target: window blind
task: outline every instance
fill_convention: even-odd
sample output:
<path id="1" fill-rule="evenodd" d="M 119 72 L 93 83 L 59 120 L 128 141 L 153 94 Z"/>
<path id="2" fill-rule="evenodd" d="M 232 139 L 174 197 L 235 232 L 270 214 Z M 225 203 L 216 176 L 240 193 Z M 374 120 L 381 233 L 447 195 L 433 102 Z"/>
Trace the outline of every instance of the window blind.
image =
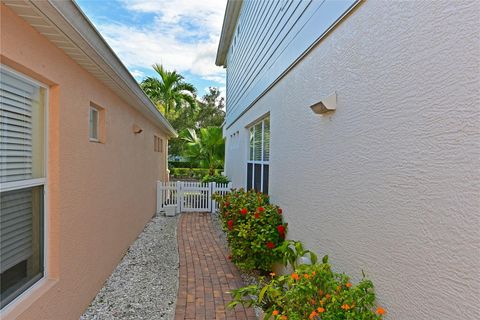
<path id="1" fill-rule="evenodd" d="M 263 144 L 264 142 L 263 149 L 263 161 L 269 161 L 270 149 L 270 123 L 269 118 L 266 118 L 264 122 L 264 131 Z"/>
<path id="2" fill-rule="evenodd" d="M 259 161 L 263 160 L 262 159 L 262 123 L 258 123 L 260 124 L 255 125 L 254 134 L 254 160 Z"/>
<path id="3" fill-rule="evenodd" d="M 23 189 L 7 192 L 2 192 L 0 198 L 0 209 L 1 213 L 0 218 L 1 225 L 0 229 L 1 233 L 0 238 L 1 247 L 0 264 L 0 272 L 3 272 L 20 262 L 27 259 L 32 255 L 32 189 Z"/>
<path id="4" fill-rule="evenodd" d="M 38 105 L 39 93 L 39 88 L 21 80 L 7 73 L 2 70 L 0 79 L 0 183 L 29 179 L 33 178 L 33 172 L 32 125 L 32 106 Z"/>
<path id="5" fill-rule="evenodd" d="M 40 106 L 41 95 L 39 86 L 26 81 L 1 67 L 0 72 L 0 183 L 4 184 L 9 182 L 20 181 L 26 181 L 43 175 L 43 170 L 38 170 L 43 164 L 43 129 L 43 110 Z M 0 193 L 0 269 L 1 273 L 32 256 L 33 250 L 33 222 L 34 203 L 32 193 L 33 189 L 28 187 Z"/>
<path id="6" fill-rule="evenodd" d="M 270 147 L 270 120 L 268 116 L 262 120 L 260 120 L 249 129 L 250 136 L 249 145 L 249 159 L 247 162 L 247 181 L 246 186 L 249 191 L 252 188 L 260 192 L 268 194 L 269 169 Z"/>

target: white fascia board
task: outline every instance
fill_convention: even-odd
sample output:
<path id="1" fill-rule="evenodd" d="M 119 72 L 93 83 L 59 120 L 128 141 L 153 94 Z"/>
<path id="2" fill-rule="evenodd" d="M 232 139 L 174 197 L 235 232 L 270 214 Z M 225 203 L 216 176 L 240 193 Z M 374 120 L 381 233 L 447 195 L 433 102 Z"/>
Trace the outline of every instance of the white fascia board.
<path id="1" fill-rule="evenodd" d="M 228 0 L 225 12 L 219 44 L 217 51 L 216 59 L 215 64 L 218 66 L 226 66 L 226 59 L 227 55 L 233 36 L 237 22 L 243 2 L 243 0 Z"/>
<path id="2" fill-rule="evenodd" d="M 34 1 L 30 0 L 30 4 L 38 10 L 53 24 L 57 27 L 60 32 L 82 51 L 83 54 L 89 58 L 112 83 L 105 83 L 109 86 L 121 97 L 138 110 L 145 116 L 162 128 L 169 137 L 176 137 L 177 133 L 165 117 L 159 112 L 155 106 L 142 90 L 136 81 L 118 57 L 74 1 L 57 0 L 39 1 Z"/>

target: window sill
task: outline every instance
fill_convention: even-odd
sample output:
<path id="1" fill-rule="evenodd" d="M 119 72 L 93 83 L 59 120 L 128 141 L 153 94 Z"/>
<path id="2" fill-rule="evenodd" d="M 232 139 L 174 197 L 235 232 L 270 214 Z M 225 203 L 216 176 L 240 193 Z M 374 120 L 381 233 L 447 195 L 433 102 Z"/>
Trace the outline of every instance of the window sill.
<path id="1" fill-rule="evenodd" d="M 89 138 L 89 142 L 103 144 L 103 142 L 102 141 L 97 139 Z"/>
<path id="2" fill-rule="evenodd" d="M 0 319 L 5 320 L 12 320 L 17 318 L 24 312 L 37 300 L 56 285 L 58 283 L 58 279 L 48 278 L 42 278 L 28 289 L 16 298 L 10 303 L 1 310 L 0 311 Z"/>

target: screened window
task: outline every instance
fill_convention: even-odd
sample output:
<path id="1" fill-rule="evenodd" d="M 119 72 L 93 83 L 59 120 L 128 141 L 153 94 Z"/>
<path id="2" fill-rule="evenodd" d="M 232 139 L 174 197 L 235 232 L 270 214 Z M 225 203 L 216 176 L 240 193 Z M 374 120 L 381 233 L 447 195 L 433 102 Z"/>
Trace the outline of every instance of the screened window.
<path id="1" fill-rule="evenodd" d="M 44 276 L 44 197 L 45 175 L 45 87 L 1 65 L 0 74 L 0 251 L 0 291 L 1 297 L 0 304 L 2 308 L 37 281 Z"/>
<path id="2" fill-rule="evenodd" d="M 268 194 L 269 168 L 270 146 L 270 121 L 268 117 L 258 122 L 249 128 L 250 135 L 249 146 L 249 155 L 247 163 L 247 189 L 249 190 L 253 188 L 257 191 Z"/>

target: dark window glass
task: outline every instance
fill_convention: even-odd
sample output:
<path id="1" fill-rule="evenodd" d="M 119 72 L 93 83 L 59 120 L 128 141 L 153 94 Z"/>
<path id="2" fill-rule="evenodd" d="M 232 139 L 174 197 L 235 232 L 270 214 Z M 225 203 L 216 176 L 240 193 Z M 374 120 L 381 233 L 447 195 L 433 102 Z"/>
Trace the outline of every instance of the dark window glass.
<path id="1" fill-rule="evenodd" d="M 264 194 L 268 194 L 269 188 L 268 190 L 269 182 L 269 165 L 264 165 L 263 168 L 263 192 Z"/>
<path id="2" fill-rule="evenodd" d="M 261 191 L 261 181 L 262 183 L 261 176 L 261 171 L 262 165 L 260 164 L 255 164 L 254 167 L 254 188 L 257 192 L 260 191 Z"/>
<path id="3" fill-rule="evenodd" d="M 247 190 L 253 189 L 252 188 L 252 180 L 253 168 L 253 164 L 249 163 L 247 165 Z"/>
<path id="4" fill-rule="evenodd" d="M 1 307 L 3 307 L 19 295 L 42 277 L 44 272 L 43 257 L 43 186 L 34 187 L 0 193 L 0 224 L 1 228 L 0 239 L 0 281 Z"/>

